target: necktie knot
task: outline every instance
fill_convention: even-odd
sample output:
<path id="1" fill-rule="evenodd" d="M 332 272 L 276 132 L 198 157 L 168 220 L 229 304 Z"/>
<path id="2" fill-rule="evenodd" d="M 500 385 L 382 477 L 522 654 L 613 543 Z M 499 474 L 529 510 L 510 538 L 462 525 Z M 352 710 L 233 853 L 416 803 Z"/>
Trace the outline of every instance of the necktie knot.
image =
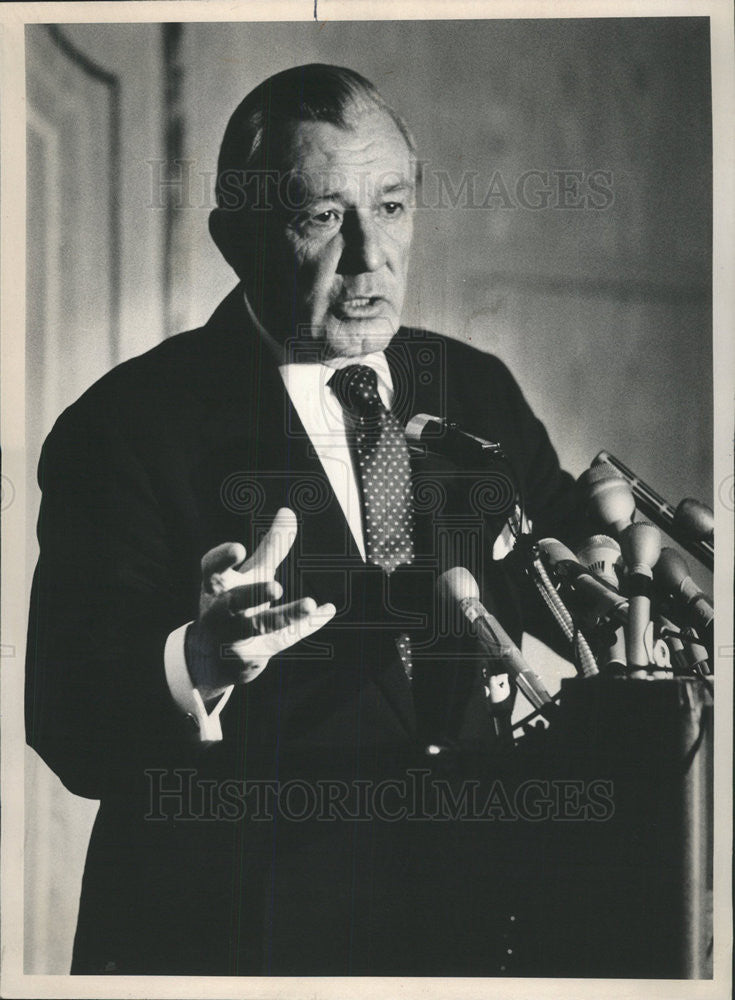
<path id="1" fill-rule="evenodd" d="M 356 417 L 366 417 L 374 413 L 382 405 L 377 386 L 377 375 L 374 369 L 367 365 L 351 365 L 337 370 L 329 380 L 328 384 L 345 410 Z"/>

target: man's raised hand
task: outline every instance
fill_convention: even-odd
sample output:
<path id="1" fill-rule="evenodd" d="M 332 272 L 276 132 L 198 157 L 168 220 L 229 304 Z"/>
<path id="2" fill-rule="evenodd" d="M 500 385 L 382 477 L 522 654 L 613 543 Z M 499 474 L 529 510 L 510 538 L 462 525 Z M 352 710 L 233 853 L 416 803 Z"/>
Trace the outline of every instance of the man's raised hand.
<path id="1" fill-rule="evenodd" d="M 270 529 L 251 556 L 246 559 L 246 549 L 239 543 L 225 543 L 207 552 L 202 559 L 202 579 L 198 619 L 188 628 L 185 645 L 187 666 L 193 682 L 205 701 L 217 696 L 234 683 L 248 683 L 263 671 L 271 657 L 314 633 L 334 616 L 336 610 L 333 604 L 317 605 L 311 597 L 271 607 L 271 603 L 282 598 L 283 588 L 273 577 L 292 547 L 297 533 L 296 515 L 287 507 L 277 511 Z"/>

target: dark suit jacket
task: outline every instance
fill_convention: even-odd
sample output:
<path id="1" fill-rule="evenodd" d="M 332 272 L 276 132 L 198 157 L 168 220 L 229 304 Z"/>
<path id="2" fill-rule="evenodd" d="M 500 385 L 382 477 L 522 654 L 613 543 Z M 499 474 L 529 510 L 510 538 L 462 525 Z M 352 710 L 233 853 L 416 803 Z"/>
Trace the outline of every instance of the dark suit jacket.
<path id="1" fill-rule="evenodd" d="M 433 591 L 437 572 L 456 561 L 469 566 L 509 632 L 518 640 L 523 626 L 521 578 L 488 554 L 504 519 L 497 516 L 497 493 L 508 485 L 502 469 L 478 490 L 478 470 L 458 469 L 442 458 L 414 456 L 417 563 L 390 577 L 362 563 L 344 517 L 267 351 L 248 323 L 238 287 L 202 328 L 173 338 L 108 373 L 59 418 L 44 447 L 39 470 L 43 498 L 39 524 L 41 552 L 32 592 L 27 674 L 27 738 L 72 792 L 102 800 L 88 858 L 76 946 L 76 972 L 388 971 L 403 967 L 384 958 L 403 919 L 395 892 L 412 849 L 411 831 L 398 835 L 393 824 L 369 824 L 369 836 L 351 822 L 326 835 L 325 824 L 272 823 L 233 822 L 173 793 L 161 807 L 160 792 L 185 787 L 200 797 L 199 780 L 380 780 L 402 773 L 428 742 L 477 748 L 492 740 L 477 664 L 461 659 L 462 640 L 437 634 Z M 305 595 L 337 604 L 336 620 L 311 639 L 273 661 L 257 681 L 235 691 L 223 714 L 224 741 L 207 747 L 192 740 L 191 722 L 174 707 L 163 673 L 163 647 L 170 631 L 196 616 L 202 553 L 225 540 L 240 540 L 251 552 L 281 505 L 297 511 L 300 535 L 279 574 L 289 598 Z M 502 443 L 518 479 L 527 511 L 541 534 L 568 535 L 570 478 L 561 473 L 549 439 L 502 362 L 458 342 L 423 331 L 401 329 L 387 351 L 396 390 L 394 410 L 403 421 L 417 411 L 446 416 L 476 434 Z M 348 883 L 359 906 L 379 915 L 366 928 L 350 922 L 351 944 L 342 943 L 346 911 L 332 903 L 349 898 Z M 416 666 L 412 692 L 395 650 L 396 635 L 407 628 L 415 638 Z M 313 941 L 305 934 L 303 917 L 317 907 L 326 930 Z M 265 898 L 282 900 L 277 914 L 263 918 Z M 307 965 L 325 939 L 324 954 Z"/>

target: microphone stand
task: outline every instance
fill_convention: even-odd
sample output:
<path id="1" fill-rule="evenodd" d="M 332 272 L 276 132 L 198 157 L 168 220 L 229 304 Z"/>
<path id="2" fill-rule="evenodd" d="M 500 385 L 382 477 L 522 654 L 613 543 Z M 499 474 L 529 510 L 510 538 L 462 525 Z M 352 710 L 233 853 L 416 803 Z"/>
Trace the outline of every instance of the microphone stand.
<path id="1" fill-rule="evenodd" d="M 692 539 L 679 525 L 676 518 L 676 510 L 661 496 L 641 480 L 617 458 L 606 451 L 600 451 L 593 461 L 594 465 L 605 463 L 615 468 L 628 483 L 635 498 L 637 508 L 641 513 L 678 542 L 685 549 L 711 571 L 714 564 L 714 546 L 708 539 Z"/>

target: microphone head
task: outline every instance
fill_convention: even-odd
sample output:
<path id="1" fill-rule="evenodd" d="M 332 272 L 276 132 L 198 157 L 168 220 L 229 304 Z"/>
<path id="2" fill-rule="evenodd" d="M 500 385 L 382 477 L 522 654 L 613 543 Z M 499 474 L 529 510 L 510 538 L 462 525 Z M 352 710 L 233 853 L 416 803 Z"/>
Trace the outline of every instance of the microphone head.
<path id="1" fill-rule="evenodd" d="M 639 574 L 652 577 L 652 570 L 659 558 L 661 550 L 661 533 L 652 523 L 644 521 L 629 524 L 620 535 L 621 550 L 630 574 Z"/>
<path id="2" fill-rule="evenodd" d="M 673 523 L 685 536 L 693 541 L 701 541 L 712 540 L 714 535 L 714 515 L 712 510 L 705 504 L 693 498 L 685 498 L 679 503 L 674 515 Z"/>
<path id="3" fill-rule="evenodd" d="M 579 476 L 577 481 L 578 485 L 584 488 L 601 481 L 609 479 L 619 479 L 623 478 L 621 473 L 610 462 L 601 461 L 593 464 L 588 468 Z"/>
<path id="4" fill-rule="evenodd" d="M 444 571 L 437 580 L 437 588 L 443 600 L 448 603 L 459 603 L 468 599 L 479 599 L 480 593 L 478 584 L 474 577 L 466 568 L 457 566 Z"/>
<path id="5" fill-rule="evenodd" d="M 413 415 L 405 427 L 405 434 L 409 443 L 416 444 L 421 443 L 421 439 L 424 432 L 430 424 L 434 424 L 440 429 L 440 419 L 423 413 Z"/>
<path id="6" fill-rule="evenodd" d="M 658 561 L 655 568 L 654 574 L 657 585 L 667 594 L 676 593 L 683 581 L 690 577 L 689 567 L 684 559 L 673 549 L 669 547 L 663 547 Z"/>
<path id="7" fill-rule="evenodd" d="M 623 569 L 623 561 L 620 546 L 617 541 L 609 536 L 598 534 L 587 539 L 577 553 L 577 558 L 582 565 L 593 572 L 611 586 L 617 589 L 619 585 L 618 569 Z"/>
<path id="8" fill-rule="evenodd" d="M 559 562 L 578 562 L 577 558 L 571 550 L 565 545 L 556 539 L 551 538 L 540 539 L 537 544 L 540 552 L 544 558 L 552 567 L 556 567 Z"/>
<path id="9" fill-rule="evenodd" d="M 615 528 L 619 532 L 631 522 L 635 509 L 635 500 L 629 483 L 610 463 L 600 462 L 586 470 L 576 482 L 586 500 L 586 511 L 588 516 L 606 526 Z"/>

